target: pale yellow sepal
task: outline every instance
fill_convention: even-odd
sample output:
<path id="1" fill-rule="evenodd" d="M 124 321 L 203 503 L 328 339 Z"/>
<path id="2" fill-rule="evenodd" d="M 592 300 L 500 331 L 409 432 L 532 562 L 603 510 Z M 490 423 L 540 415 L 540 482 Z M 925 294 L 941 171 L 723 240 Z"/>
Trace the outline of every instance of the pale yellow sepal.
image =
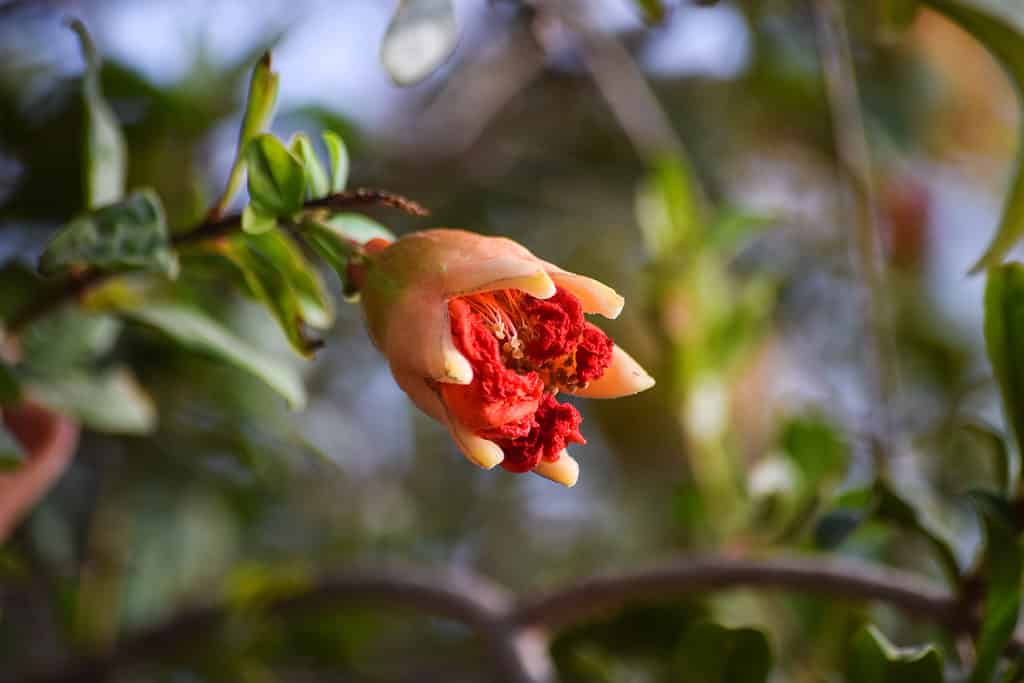
<path id="1" fill-rule="evenodd" d="M 579 466 L 577 461 L 568 455 L 567 451 L 563 450 L 558 458 L 555 462 L 541 461 L 532 471 L 539 475 L 569 488 L 573 487 L 577 483 L 579 476 Z"/>

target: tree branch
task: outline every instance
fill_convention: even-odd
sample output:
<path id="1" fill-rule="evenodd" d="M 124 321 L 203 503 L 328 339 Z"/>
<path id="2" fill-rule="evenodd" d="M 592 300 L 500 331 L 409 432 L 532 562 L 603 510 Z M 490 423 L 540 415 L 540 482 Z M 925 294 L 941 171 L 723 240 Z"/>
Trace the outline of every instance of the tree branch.
<path id="1" fill-rule="evenodd" d="M 649 601 L 739 588 L 783 590 L 849 600 L 863 600 L 887 604 L 916 619 L 931 622 L 962 633 L 978 626 L 952 593 L 915 574 L 856 561 L 811 557 L 756 559 L 691 556 L 641 571 L 573 581 L 568 585 L 514 602 L 505 591 L 486 581 L 464 574 L 437 574 L 419 571 L 385 572 L 350 572 L 327 577 L 304 592 L 265 604 L 266 614 L 282 618 L 298 613 L 322 611 L 344 604 L 377 604 L 413 610 L 467 624 L 483 635 L 503 680 L 518 683 L 546 681 L 550 676 L 541 629 L 554 629 L 616 610 L 635 601 Z M 122 639 L 106 657 L 72 662 L 61 670 L 33 679 L 38 683 L 74 683 L 99 680 L 126 664 L 166 655 L 181 646 L 201 641 L 223 624 L 231 612 L 229 606 L 215 606 L 187 613 L 159 627 Z M 1012 645 L 1018 651 L 1024 643 L 1019 636 Z"/>
<path id="2" fill-rule="evenodd" d="M 64 304 L 80 297 L 91 288 L 119 274 L 88 270 L 83 273 L 70 276 L 63 286 L 42 297 L 31 301 L 11 316 L 4 327 L 8 334 L 15 336 L 31 323 L 52 312 Z M 397 209 L 416 216 L 426 216 L 429 212 L 417 203 L 400 195 L 386 191 L 362 188 L 333 194 L 304 203 L 303 210 L 330 209 L 338 210 L 363 206 L 381 206 Z M 241 226 L 241 214 L 232 214 L 221 218 L 209 219 L 189 230 L 171 236 L 170 243 L 176 247 L 187 246 L 222 237 L 238 230 Z"/>

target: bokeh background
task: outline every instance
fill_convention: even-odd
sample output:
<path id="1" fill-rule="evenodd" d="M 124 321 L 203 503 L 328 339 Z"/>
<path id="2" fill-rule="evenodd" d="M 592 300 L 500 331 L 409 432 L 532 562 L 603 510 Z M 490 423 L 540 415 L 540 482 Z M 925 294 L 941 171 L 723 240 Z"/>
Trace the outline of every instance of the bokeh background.
<path id="1" fill-rule="evenodd" d="M 249 70 L 267 48 L 283 83 L 274 132 L 335 130 L 350 144 L 353 186 L 387 188 L 430 207 L 429 219 L 368 211 L 397 233 L 443 225 L 512 237 L 546 259 L 601 279 L 627 297 L 623 316 L 599 324 L 646 366 L 659 384 L 641 396 L 608 402 L 576 402 L 585 415 L 580 484 L 568 491 L 538 477 L 479 471 L 462 460 L 442 428 L 415 411 L 366 337 L 358 307 L 339 303 L 339 319 L 312 363 L 295 358 L 267 311 L 212 276 L 195 275 L 196 297 L 243 336 L 300 368 L 311 393 L 308 408 L 296 414 L 257 380 L 128 324 L 105 358 L 131 366 L 159 409 L 159 428 L 147 436 L 86 435 L 71 469 L 0 552 L 0 680 L 14 680 L 77 654 L 102 651 L 122 633 L 153 626 L 193 606 L 301 585 L 336 568 L 410 565 L 472 571 L 523 593 L 696 550 L 755 556 L 780 551 L 828 551 L 881 561 L 942 577 L 917 535 L 832 512 L 834 498 L 882 469 L 967 561 L 980 535 L 959 494 L 995 476 L 983 433 L 964 425 L 1000 421 L 981 336 L 983 280 L 965 275 L 995 229 L 1016 147 L 1016 105 L 1005 77 L 981 46 L 944 18 L 922 9 L 910 25 L 881 32 L 868 7 L 850 3 L 847 16 L 876 187 L 873 207 L 884 235 L 879 286 L 871 291 L 857 257 L 857 223 L 843 190 L 811 2 L 675 3 L 658 26 L 627 0 L 591 0 L 564 16 L 539 2 L 458 0 L 460 41 L 454 56 L 423 83 L 406 89 L 393 85 L 378 56 L 394 3 L 333 0 L 79 0 L 0 3 L 0 259 L 32 264 L 52 232 L 81 207 L 81 55 L 65 17 L 81 18 L 105 57 L 102 85 L 128 137 L 130 186 L 151 185 L 161 194 L 172 226 L 193 225 L 220 191 L 231 166 Z M 486 657 L 469 630 L 398 611 L 351 607 L 315 617 L 239 619 L 211 642 L 122 675 L 126 681 L 488 681 Z M 774 595 L 734 592 L 697 601 L 641 606 L 562 632 L 552 648 L 564 681 L 687 680 L 671 654 L 682 628 L 699 615 L 765 629 L 776 652 L 779 681 L 835 680 L 848 635 L 870 616 L 907 643 L 940 636 L 888 612 Z M 869 313 L 883 310 L 881 339 Z"/>

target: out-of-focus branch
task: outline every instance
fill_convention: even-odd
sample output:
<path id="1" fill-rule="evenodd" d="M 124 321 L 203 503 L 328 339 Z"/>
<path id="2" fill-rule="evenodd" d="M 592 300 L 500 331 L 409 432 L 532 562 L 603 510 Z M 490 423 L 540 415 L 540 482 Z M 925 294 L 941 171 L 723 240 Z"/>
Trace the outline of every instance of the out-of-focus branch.
<path id="1" fill-rule="evenodd" d="M 636 603 L 734 589 L 783 590 L 847 600 L 879 602 L 895 607 L 911 617 L 944 626 L 958 633 L 976 629 L 977 620 L 952 593 L 914 574 L 855 561 L 810 557 L 758 559 L 692 556 L 643 571 L 585 579 L 515 602 L 501 589 L 485 581 L 462 574 L 436 574 L 417 571 L 348 573 L 327 577 L 304 592 L 265 604 L 264 614 L 281 618 L 353 604 L 373 604 L 412 610 L 457 621 L 478 630 L 491 650 L 493 660 L 502 680 L 518 683 L 540 683 L 550 679 L 551 670 L 541 629 L 555 629 Z M 101 680 L 119 668 L 138 661 L 154 660 L 208 637 L 231 616 L 231 608 L 219 605 L 183 615 L 166 624 L 122 640 L 106 657 L 74 662 L 63 669 L 34 679 L 40 683 L 72 683 Z M 1019 636 L 1011 646 L 1019 651 L 1024 645 Z"/>
<path id="2" fill-rule="evenodd" d="M 63 286 L 47 296 L 32 300 L 22 309 L 14 313 L 5 325 L 5 331 L 12 336 L 19 334 L 27 325 L 52 312 L 61 306 L 81 296 L 92 287 L 116 275 L 92 270 L 68 278 Z M 389 191 L 362 188 L 338 193 L 304 203 L 304 210 L 321 209 L 344 209 L 365 206 L 381 206 L 397 209 L 416 216 L 428 215 L 428 211 L 416 202 Z M 241 226 L 241 214 L 233 214 L 204 222 L 187 231 L 176 234 L 171 239 L 172 246 L 181 247 L 219 238 L 239 230 Z"/>
<path id="3" fill-rule="evenodd" d="M 887 303 L 885 269 L 883 264 L 881 239 L 869 149 L 859 100 L 856 76 L 842 8 L 838 0 L 815 0 L 814 4 L 818 30 L 819 51 L 823 66 L 827 96 L 832 114 L 832 123 L 842 182 L 845 187 L 856 258 L 864 286 L 864 305 L 868 328 L 866 344 L 866 366 L 872 410 L 870 430 L 876 442 L 872 446 L 878 456 L 893 453 L 891 414 L 895 374 L 891 317 Z M 884 470 L 885 464 L 883 457 L 876 457 L 876 466 Z"/>

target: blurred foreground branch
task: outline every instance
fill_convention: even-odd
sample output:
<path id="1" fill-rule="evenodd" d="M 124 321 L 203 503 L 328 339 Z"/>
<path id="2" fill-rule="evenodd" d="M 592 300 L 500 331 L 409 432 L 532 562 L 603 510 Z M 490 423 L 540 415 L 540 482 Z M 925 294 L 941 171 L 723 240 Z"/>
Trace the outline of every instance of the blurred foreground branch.
<path id="1" fill-rule="evenodd" d="M 90 288 L 119 274 L 92 270 L 87 271 L 67 278 L 64 286 L 43 297 L 30 301 L 20 310 L 14 313 L 5 325 L 6 333 L 15 336 L 31 323 L 52 312 L 64 304 L 81 296 Z M 361 188 L 333 194 L 306 202 L 302 209 L 330 209 L 337 210 L 363 206 L 381 206 L 400 210 L 412 215 L 423 216 L 429 214 L 426 209 L 412 200 L 387 191 Z M 240 213 L 217 218 L 210 218 L 190 229 L 173 235 L 170 241 L 173 246 L 181 247 L 219 238 L 241 229 L 242 217 Z"/>
<path id="2" fill-rule="evenodd" d="M 849 600 L 862 600 L 887 604 L 916 619 L 932 622 L 958 632 L 973 631 L 977 623 L 954 595 L 914 574 L 855 561 L 807 557 L 755 559 L 692 556 L 646 570 L 574 581 L 571 585 L 516 601 L 491 582 L 462 573 L 439 574 L 416 570 L 349 572 L 326 577 L 302 592 L 266 602 L 262 613 L 279 618 L 355 604 L 375 604 L 407 609 L 460 622 L 476 630 L 485 639 L 500 679 L 509 683 L 540 683 L 551 680 L 552 670 L 542 629 L 557 628 L 618 609 L 634 601 L 649 601 L 737 588 L 778 589 Z M 156 628 L 124 638 L 105 656 L 72 662 L 62 669 L 33 679 L 39 683 L 74 683 L 103 680 L 126 665 L 162 658 L 182 647 L 208 638 L 231 618 L 232 607 L 222 604 L 186 613 Z M 1019 636 L 1011 646 L 1018 651 L 1024 644 Z"/>

